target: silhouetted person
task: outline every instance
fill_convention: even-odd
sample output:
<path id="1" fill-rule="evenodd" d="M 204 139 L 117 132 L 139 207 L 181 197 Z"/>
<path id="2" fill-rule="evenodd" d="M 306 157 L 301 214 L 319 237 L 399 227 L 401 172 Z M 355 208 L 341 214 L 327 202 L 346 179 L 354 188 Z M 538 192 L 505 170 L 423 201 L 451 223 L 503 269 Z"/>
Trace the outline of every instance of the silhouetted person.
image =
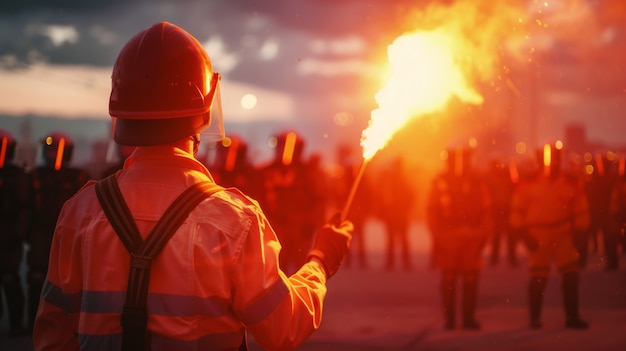
<path id="1" fill-rule="evenodd" d="M 586 194 L 589 202 L 590 218 L 590 223 L 589 230 L 578 234 L 582 234 L 575 237 L 578 250 L 581 256 L 581 261 L 582 267 L 586 266 L 589 249 L 588 245 L 590 237 L 594 244 L 594 251 L 598 253 L 598 237 L 602 238 L 605 260 L 605 268 L 608 270 L 615 270 L 618 266 L 618 243 L 619 233 L 613 225 L 610 211 L 611 193 L 614 187 L 615 180 L 615 176 L 612 169 L 612 163 L 605 157 L 599 155 L 595 155 L 594 170 L 586 185 Z"/>
<path id="2" fill-rule="evenodd" d="M 626 159 L 623 157 L 619 159 L 619 163 L 617 175 L 611 194 L 611 198 L 610 209 L 612 226 L 617 234 L 617 244 L 616 246 L 619 253 L 619 247 L 621 245 L 622 255 L 626 255 Z M 615 268 L 619 269 L 619 259 L 618 264 Z"/>
<path id="3" fill-rule="evenodd" d="M 308 178 L 311 182 L 312 192 L 311 215 L 309 220 L 310 230 L 314 230 L 326 221 L 328 208 L 331 196 L 331 192 L 332 188 L 330 182 L 330 178 L 323 166 L 323 159 L 320 153 L 312 153 L 309 157 L 306 163 Z"/>
<path id="4" fill-rule="evenodd" d="M 510 217 L 510 222 L 513 229 L 519 231 L 532 240 L 528 260 L 530 276 L 528 288 L 530 327 L 534 329 L 542 328 L 541 315 L 544 294 L 553 261 L 562 278 L 562 292 L 566 319 L 565 328 L 583 329 L 588 327 L 588 323 L 579 318 L 579 272 L 581 268 L 579 254 L 573 242 L 573 232 L 588 230 L 590 220 L 588 203 L 581 185 L 565 176 L 561 169 L 562 151 L 558 144 L 546 144 L 543 150 L 538 153 L 538 159 L 542 169 L 535 177 L 519 184 L 514 191 Z"/>
<path id="5" fill-rule="evenodd" d="M 281 269 L 288 274 L 295 272 L 304 262 L 312 244 L 313 234 L 312 226 L 315 216 L 311 210 L 314 208 L 317 197 L 313 180 L 306 164 L 303 159 L 304 141 L 301 136 L 292 131 L 285 131 L 275 136 L 274 158 L 271 163 L 261 168 L 259 175 L 263 178 L 263 195 L 260 202 L 268 218 L 272 223 L 279 237 L 282 247 L 280 259 Z"/>
<path id="6" fill-rule="evenodd" d="M 75 142 L 67 134 L 60 132 L 54 132 L 41 139 L 42 155 L 44 164 L 35 168 L 31 173 L 33 204 L 32 220 L 27 239 L 29 250 L 27 257 L 28 270 L 27 274 L 28 296 L 28 307 L 29 327 L 32 328 L 34 322 L 45 277 L 48 267 L 48 258 L 56 223 L 61 209 L 65 202 L 77 192 L 88 180 L 89 176 L 84 170 L 70 166 Z"/>
<path id="7" fill-rule="evenodd" d="M 492 201 L 492 215 L 493 231 L 491 234 L 491 252 L 490 263 L 493 267 L 499 263 L 501 252 L 502 241 L 505 240 L 505 256 L 509 265 L 513 267 L 517 266 L 516 247 L 518 240 L 510 229 L 508 219 L 509 215 L 511 198 L 514 186 L 513 182 L 510 175 L 508 165 L 498 160 L 492 160 L 488 171 L 485 178 L 485 183 L 489 190 Z"/>
<path id="8" fill-rule="evenodd" d="M 240 190 L 247 195 L 255 199 L 261 194 L 262 180 L 258 175 L 257 170 L 249 160 L 248 155 L 249 145 L 243 138 L 235 135 L 231 135 L 216 143 L 215 148 L 215 160 L 208 167 L 214 178 L 215 182 L 225 187 L 234 187 Z"/>
<path id="9" fill-rule="evenodd" d="M 492 230 L 490 200 L 489 192 L 484 182 L 474 170 L 472 158 L 473 150 L 467 147 L 458 147 L 448 152 L 448 165 L 447 170 L 433 179 L 427 202 L 427 224 L 433 238 L 434 260 L 435 267 L 441 270 L 441 295 L 446 329 L 450 330 L 456 328 L 457 281 L 460 280 L 462 287 L 462 326 L 466 329 L 481 329 L 475 317 L 478 292 L 479 274 L 482 268 L 482 253 L 488 237 Z"/>
<path id="10" fill-rule="evenodd" d="M 396 251 L 399 251 L 399 258 L 405 270 L 412 270 L 412 265 L 410 255 L 409 228 L 416 196 L 416 191 L 412 182 L 407 173 L 407 169 L 403 157 L 397 156 L 392 161 L 390 165 L 381 172 L 377 196 L 377 212 L 384 225 L 387 237 L 386 249 L 385 266 L 385 270 L 394 270 L 396 263 Z"/>
<path id="11" fill-rule="evenodd" d="M 19 272 L 23 257 L 23 242 L 28 223 L 29 201 L 29 184 L 28 177 L 24 170 L 12 163 L 16 149 L 16 142 L 10 132 L 0 129 L 0 286 L 3 290 L 6 301 L 6 309 L 8 313 L 9 335 L 17 336 L 26 332 L 23 320 L 25 309 L 25 297 Z M 0 299 L 0 317 L 4 311 L 2 302 Z"/>

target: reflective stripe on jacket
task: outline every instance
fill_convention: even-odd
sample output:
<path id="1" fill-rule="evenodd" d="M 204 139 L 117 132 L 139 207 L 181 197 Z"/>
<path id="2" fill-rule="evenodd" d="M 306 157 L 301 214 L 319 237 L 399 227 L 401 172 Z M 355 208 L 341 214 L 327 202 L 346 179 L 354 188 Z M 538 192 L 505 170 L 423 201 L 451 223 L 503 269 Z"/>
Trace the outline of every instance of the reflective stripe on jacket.
<path id="1" fill-rule="evenodd" d="M 281 247 L 272 228 L 256 203 L 234 188 L 218 192 L 198 205 L 153 262 L 147 303 L 148 323 L 152 350 L 236 350 L 242 342 L 246 328 L 260 346 L 271 350 L 295 349 L 320 325 L 326 279 L 321 267 L 315 262 L 306 263 L 294 276 L 286 277 L 278 268 L 278 256 Z M 35 350 L 119 350 L 121 338 L 120 315 L 125 298 L 130 259 L 127 251 L 109 224 L 96 198 L 94 182 L 90 182 L 66 203 L 57 222 L 50 257 L 50 264 L 33 333 Z M 116 174 L 123 195 L 144 239 L 172 201 L 191 184 L 212 179 L 206 168 L 189 155 L 173 147 L 162 146 L 137 149 L 126 162 L 124 169 Z"/>

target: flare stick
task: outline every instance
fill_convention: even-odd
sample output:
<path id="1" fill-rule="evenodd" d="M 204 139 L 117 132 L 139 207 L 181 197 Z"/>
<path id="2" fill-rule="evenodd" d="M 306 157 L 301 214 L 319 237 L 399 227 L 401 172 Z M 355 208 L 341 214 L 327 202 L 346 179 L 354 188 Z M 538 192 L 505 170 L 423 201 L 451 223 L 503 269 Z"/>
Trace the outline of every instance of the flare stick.
<path id="1" fill-rule="evenodd" d="M 345 221 L 349 211 L 357 189 L 364 172 L 366 166 L 368 162 L 364 160 L 361 165 L 358 173 L 351 187 L 350 192 L 342 210 L 341 215 L 341 220 Z"/>

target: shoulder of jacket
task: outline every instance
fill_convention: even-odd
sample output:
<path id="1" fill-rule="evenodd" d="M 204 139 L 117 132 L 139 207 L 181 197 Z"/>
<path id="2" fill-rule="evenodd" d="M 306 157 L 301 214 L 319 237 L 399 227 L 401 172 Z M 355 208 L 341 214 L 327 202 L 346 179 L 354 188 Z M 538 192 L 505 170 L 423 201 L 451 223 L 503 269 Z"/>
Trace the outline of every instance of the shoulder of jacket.
<path id="1" fill-rule="evenodd" d="M 95 195 L 95 184 L 98 182 L 95 180 L 89 180 L 84 184 L 72 195 L 68 201 L 71 200 L 85 196 L 91 196 L 87 194 L 92 190 Z"/>
<path id="2" fill-rule="evenodd" d="M 214 193 L 214 197 L 220 198 L 222 200 L 236 205 L 236 207 L 241 207 L 243 208 L 253 206 L 258 208 L 258 202 L 245 194 L 238 189 L 233 187 L 224 187 Z"/>

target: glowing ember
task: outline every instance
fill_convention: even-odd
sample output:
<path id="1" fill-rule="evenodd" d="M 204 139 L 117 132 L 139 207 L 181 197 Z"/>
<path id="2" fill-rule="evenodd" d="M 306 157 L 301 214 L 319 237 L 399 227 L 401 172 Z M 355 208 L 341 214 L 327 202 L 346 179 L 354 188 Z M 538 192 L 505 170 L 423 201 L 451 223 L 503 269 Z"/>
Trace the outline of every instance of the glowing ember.
<path id="1" fill-rule="evenodd" d="M 412 119 L 442 109 L 452 96 L 457 96 L 463 103 L 482 104 L 483 97 L 469 85 L 454 54 L 455 39 L 443 29 L 427 32 L 417 32 L 401 36 L 388 47 L 388 54 L 391 71 L 386 85 L 377 93 L 376 98 L 379 108 L 372 111 L 368 127 L 362 132 L 363 160 L 368 161 L 381 149 L 386 146 L 392 136 Z"/>

